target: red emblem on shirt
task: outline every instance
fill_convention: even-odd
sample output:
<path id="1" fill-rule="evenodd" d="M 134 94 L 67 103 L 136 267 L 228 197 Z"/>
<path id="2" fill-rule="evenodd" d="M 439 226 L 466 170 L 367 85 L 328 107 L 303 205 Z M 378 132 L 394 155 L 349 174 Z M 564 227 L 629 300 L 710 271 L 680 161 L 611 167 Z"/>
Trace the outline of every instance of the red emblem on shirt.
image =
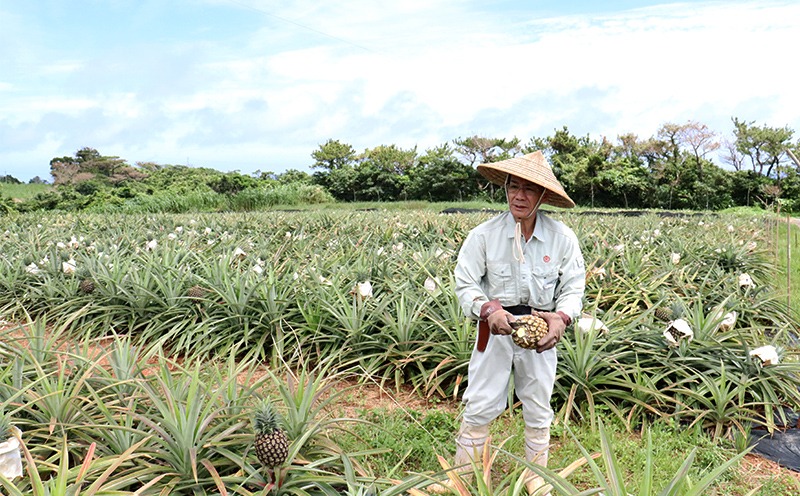
<path id="1" fill-rule="evenodd" d="M 543 260 L 545 263 L 549 263 L 550 261 L 550 257 L 547 255 L 546 254 L 543 258 Z"/>

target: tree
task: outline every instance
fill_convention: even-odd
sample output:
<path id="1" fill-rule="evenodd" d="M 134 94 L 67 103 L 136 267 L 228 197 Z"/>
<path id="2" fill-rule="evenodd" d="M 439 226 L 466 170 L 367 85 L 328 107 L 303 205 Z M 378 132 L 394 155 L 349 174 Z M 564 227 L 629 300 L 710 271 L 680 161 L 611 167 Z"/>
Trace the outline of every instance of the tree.
<path id="1" fill-rule="evenodd" d="M 0 182 L 10 184 L 22 184 L 20 180 L 19 180 L 13 176 L 9 175 L 3 175 L 1 176 L 0 177 Z"/>
<path id="2" fill-rule="evenodd" d="M 310 184 L 312 179 L 310 175 L 306 172 L 293 169 L 289 169 L 284 172 L 280 174 L 276 175 L 275 179 L 282 184 L 290 184 L 294 183 L 301 184 Z"/>
<path id="3" fill-rule="evenodd" d="M 753 120 L 748 123 L 733 117 L 735 144 L 735 152 L 750 161 L 753 171 L 771 178 L 775 174 L 776 179 L 780 179 L 783 168 L 791 163 L 789 157 L 785 154 L 785 150 L 792 147 L 793 130 L 787 127 L 779 128 L 764 126 L 756 126 Z M 734 164 L 738 161 L 736 157 L 732 157 L 730 163 Z"/>
<path id="4" fill-rule="evenodd" d="M 351 145 L 342 143 L 337 140 L 330 139 L 324 144 L 319 146 L 319 149 L 314 151 L 311 155 L 315 162 L 311 167 L 315 169 L 323 169 L 329 171 L 338 170 L 353 164 L 357 153 Z"/>
<path id="5" fill-rule="evenodd" d="M 144 179 L 147 175 L 147 171 L 130 166 L 122 159 L 116 156 L 102 156 L 96 149 L 85 147 L 77 151 L 74 157 L 55 157 L 50 162 L 51 172 L 55 185 L 73 185 L 97 178 L 100 184 L 113 186 L 130 180 L 137 181 Z"/>
<path id="6" fill-rule="evenodd" d="M 491 163 L 511 158 L 520 152 L 520 141 L 517 137 L 510 139 L 481 137 L 476 135 L 468 138 L 458 138 L 452 141 L 455 146 L 455 152 L 461 155 L 471 167 L 484 163 Z M 494 199 L 495 193 L 495 187 L 492 183 L 485 180 L 480 175 L 476 175 L 476 180 L 480 190 L 488 190 L 489 197 Z"/>
<path id="7" fill-rule="evenodd" d="M 220 194 L 234 195 L 246 189 L 258 186 L 258 180 L 252 177 L 236 172 L 231 172 L 225 174 L 217 175 L 208 180 L 208 186 L 214 191 Z"/>
<path id="8" fill-rule="evenodd" d="M 416 159 L 416 148 L 403 150 L 395 145 L 382 145 L 368 150 L 359 156 L 355 169 L 357 182 L 364 200 L 391 201 L 406 199 L 401 196 L 409 179 L 407 172 L 414 166 Z"/>
<path id="9" fill-rule="evenodd" d="M 425 154 L 420 157 L 415 166 L 408 171 L 409 180 L 406 189 L 407 196 L 411 199 L 434 201 L 447 201 L 471 199 L 478 194 L 477 180 L 479 175 L 474 167 L 460 162 L 455 156 L 455 152 L 446 142 L 445 144 L 426 150 Z"/>
<path id="10" fill-rule="evenodd" d="M 476 135 L 468 138 L 458 138 L 452 141 L 456 147 L 455 151 L 463 156 L 469 165 L 474 166 L 484 163 L 488 163 L 500 161 L 512 157 L 518 153 L 520 140 L 516 137 L 509 140 L 504 138 L 493 138 L 481 137 Z"/>

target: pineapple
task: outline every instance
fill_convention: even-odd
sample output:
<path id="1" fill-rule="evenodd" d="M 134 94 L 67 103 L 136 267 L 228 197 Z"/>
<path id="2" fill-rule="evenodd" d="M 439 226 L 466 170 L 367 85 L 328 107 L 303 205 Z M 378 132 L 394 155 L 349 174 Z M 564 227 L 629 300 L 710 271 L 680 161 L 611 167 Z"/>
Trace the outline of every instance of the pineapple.
<path id="1" fill-rule="evenodd" d="M 255 439 L 254 446 L 256 454 L 259 460 L 265 467 L 272 468 L 282 464 L 287 460 L 289 442 L 285 432 L 280 428 L 278 414 L 273 407 L 270 402 L 267 401 L 256 411 L 254 421 Z"/>
<path id="2" fill-rule="evenodd" d="M 545 320 L 540 317 L 531 315 L 526 315 L 519 317 L 511 324 L 514 331 L 512 334 L 512 339 L 515 344 L 523 348 L 530 349 L 535 348 L 539 340 L 547 334 L 548 330 L 548 326 Z"/>
<path id="3" fill-rule="evenodd" d="M 81 293 L 85 294 L 89 294 L 93 293 L 95 289 L 95 285 L 94 281 L 88 278 L 85 278 L 80 281 L 79 285 L 79 289 Z"/>
<path id="4" fill-rule="evenodd" d="M 664 322 L 669 322 L 681 318 L 686 310 L 681 300 L 675 299 L 659 306 L 654 310 L 653 315 L 658 319 Z"/>
<path id="5" fill-rule="evenodd" d="M 197 301 L 202 299 L 206 294 L 206 289 L 198 285 L 194 285 L 188 289 L 186 295 L 189 299 Z"/>
<path id="6" fill-rule="evenodd" d="M 660 320 L 666 322 L 672 321 L 672 312 L 670 308 L 664 307 L 657 307 L 654 312 L 654 316 Z"/>

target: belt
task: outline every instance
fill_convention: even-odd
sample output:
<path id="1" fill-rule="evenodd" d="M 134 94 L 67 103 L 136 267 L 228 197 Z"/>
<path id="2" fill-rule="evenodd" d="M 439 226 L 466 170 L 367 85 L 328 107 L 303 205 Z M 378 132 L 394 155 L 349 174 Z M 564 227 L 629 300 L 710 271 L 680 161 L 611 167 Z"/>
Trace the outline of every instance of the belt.
<path id="1" fill-rule="evenodd" d="M 533 310 L 531 306 L 525 305 L 516 305 L 512 306 L 505 306 L 502 308 L 513 315 L 527 315 L 531 314 L 532 310 Z"/>

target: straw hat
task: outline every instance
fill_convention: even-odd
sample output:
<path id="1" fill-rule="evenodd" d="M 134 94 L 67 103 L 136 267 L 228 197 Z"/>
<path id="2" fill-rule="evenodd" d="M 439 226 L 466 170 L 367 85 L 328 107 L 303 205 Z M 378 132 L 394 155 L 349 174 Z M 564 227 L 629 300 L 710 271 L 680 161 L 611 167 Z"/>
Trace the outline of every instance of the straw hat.
<path id="1" fill-rule="evenodd" d="M 508 175 L 512 175 L 539 185 L 546 188 L 547 192 L 542 203 L 558 207 L 571 208 L 575 206 L 574 202 L 567 194 L 555 176 L 549 163 L 540 150 L 529 154 L 493 163 L 486 163 L 477 166 L 478 173 L 496 185 L 504 186 Z"/>

